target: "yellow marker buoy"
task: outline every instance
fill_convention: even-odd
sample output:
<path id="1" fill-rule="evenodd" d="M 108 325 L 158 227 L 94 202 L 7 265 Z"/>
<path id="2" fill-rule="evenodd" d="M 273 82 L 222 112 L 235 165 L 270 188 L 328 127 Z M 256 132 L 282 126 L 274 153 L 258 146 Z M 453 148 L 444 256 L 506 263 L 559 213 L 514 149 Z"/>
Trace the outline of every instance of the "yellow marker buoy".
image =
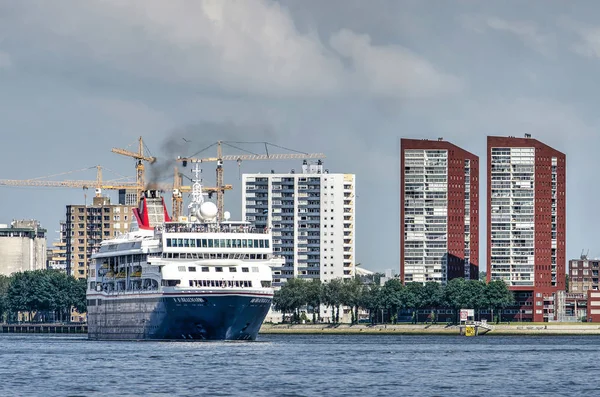
<path id="1" fill-rule="evenodd" d="M 465 336 L 475 336 L 475 327 L 473 326 L 466 326 L 465 332 Z"/>

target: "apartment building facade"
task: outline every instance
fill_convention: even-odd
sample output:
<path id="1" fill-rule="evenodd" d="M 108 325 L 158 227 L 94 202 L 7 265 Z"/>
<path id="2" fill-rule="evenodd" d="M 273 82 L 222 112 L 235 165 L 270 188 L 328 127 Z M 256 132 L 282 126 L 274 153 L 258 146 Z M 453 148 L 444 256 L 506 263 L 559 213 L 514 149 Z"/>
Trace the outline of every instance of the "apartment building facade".
<path id="1" fill-rule="evenodd" d="M 99 249 L 102 240 L 113 238 L 120 234 L 128 231 L 133 216 L 132 211 L 133 206 L 111 204 L 109 197 L 94 197 L 92 205 L 66 205 L 66 220 L 64 224 L 64 241 L 61 241 L 60 248 L 64 248 L 66 256 L 66 273 L 78 279 L 87 279 L 89 262 L 93 253 Z"/>
<path id="2" fill-rule="evenodd" d="M 487 280 L 503 280 L 515 294 L 517 305 L 511 312 L 518 321 L 547 321 L 555 317 L 555 302 L 556 291 L 565 289 L 566 242 L 566 155 L 525 134 L 525 138 L 509 137 L 488 137 L 487 204 L 487 257 L 488 261 Z"/>
<path id="3" fill-rule="evenodd" d="M 285 266 L 273 270 L 274 286 L 280 286 L 290 278 L 318 279 L 324 282 L 338 278 L 354 278 L 355 269 L 355 175 L 351 174 L 330 173 L 325 170 L 321 161 L 315 164 L 309 164 L 305 161 L 300 172 L 261 174 L 244 174 L 242 187 L 243 219 L 254 223 L 257 227 L 272 228 L 274 253 L 285 257 Z"/>
<path id="4" fill-rule="evenodd" d="M 582 255 L 579 259 L 569 261 L 568 273 L 569 275 L 569 292 L 586 294 L 588 290 L 599 291 L 599 285 L 600 259 L 588 259 L 586 255 Z"/>
<path id="5" fill-rule="evenodd" d="M 437 282 L 443 284 L 454 278 L 477 279 L 479 260 L 479 157 L 440 138 L 436 140 L 401 139 L 401 173 L 400 272 L 400 277 L 403 282 Z"/>

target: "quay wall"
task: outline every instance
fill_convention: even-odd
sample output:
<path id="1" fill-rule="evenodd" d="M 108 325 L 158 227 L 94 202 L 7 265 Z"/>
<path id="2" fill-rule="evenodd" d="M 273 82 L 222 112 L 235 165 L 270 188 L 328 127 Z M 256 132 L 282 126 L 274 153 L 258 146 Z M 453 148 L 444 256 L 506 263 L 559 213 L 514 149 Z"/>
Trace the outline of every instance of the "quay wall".
<path id="1" fill-rule="evenodd" d="M 5 333 L 23 333 L 68 334 L 87 334 L 87 324 L 0 324 L 0 334 Z"/>
<path id="2" fill-rule="evenodd" d="M 315 334 L 350 335 L 354 334 L 373 335 L 460 335 L 460 326 L 449 326 L 441 324 L 435 325 L 405 324 L 389 325 L 356 325 L 342 324 L 338 325 L 318 324 L 296 324 L 292 325 L 286 324 L 263 324 L 259 334 L 298 334 L 302 335 Z M 522 324 L 505 324 L 495 325 L 493 330 L 485 333 L 486 336 L 503 335 L 533 335 L 537 336 L 544 335 L 600 335 L 600 323 L 575 323 L 571 324 L 551 323 L 541 325 L 520 323 Z"/>

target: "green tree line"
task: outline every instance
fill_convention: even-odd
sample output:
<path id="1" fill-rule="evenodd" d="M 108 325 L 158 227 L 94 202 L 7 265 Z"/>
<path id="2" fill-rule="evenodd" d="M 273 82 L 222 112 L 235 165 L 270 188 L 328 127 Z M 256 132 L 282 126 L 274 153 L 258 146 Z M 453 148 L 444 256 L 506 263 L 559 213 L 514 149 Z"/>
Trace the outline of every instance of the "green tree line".
<path id="1" fill-rule="evenodd" d="M 38 270 L 14 273 L 10 276 L 0 275 L 0 322 L 12 322 L 17 321 L 19 312 L 29 314 L 29 319 L 34 314 L 37 321 L 46 321 L 53 320 L 58 321 L 69 320 L 71 307 L 75 308 L 81 313 L 86 312 L 86 280 L 79 280 L 55 270 Z"/>
<path id="2" fill-rule="evenodd" d="M 331 309 L 331 322 L 338 323 L 340 306 L 351 307 L 351 323 L 357 323 L 359 308 L 369 311 L 369 320 L 373 323 L 377 321 L 379 313 L 386 311 L 387 318 L 381 318 L 382 322 L 397 322 L 400 310 L 412 312 L 412 317 L 416 322 L 418 310 L 431 309 L 431 320 L 436 321 L 438 309 L 453 309 L 457 317 L 461 308 L 475 309 L 477 314 L 484 309 L 500 314 L 503 309 L 514 304 L 514 297 L 503 281 L 486 282 L 478 280 L 466 280 L 456 278 L 444 285 L 433 282 L 422 283 L 408 283 L 404 285 L 397 279 L 388 280 L 382 287 L 375 283 L 364 284 L 358 279 L 343 280 L 336 279 L 324 284 L 317 280 L 290 279 L 274 294 L 274 308 L 285 315 L 291 315 L 292 321 L 299 321 L 301 317 L 301 309 L 305 308 L 308 313 L 312 313 L 312 322 L 320 321 L 318 308 L 321 303 Z"/>

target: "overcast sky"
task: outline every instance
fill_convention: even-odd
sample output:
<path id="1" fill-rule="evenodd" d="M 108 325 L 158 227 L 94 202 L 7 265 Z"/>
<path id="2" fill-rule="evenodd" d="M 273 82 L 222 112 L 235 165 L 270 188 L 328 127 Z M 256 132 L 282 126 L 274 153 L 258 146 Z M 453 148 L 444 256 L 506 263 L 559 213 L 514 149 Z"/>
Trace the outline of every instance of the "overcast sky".
<path id="1" fill-rule="evenodd" d="M 479 155 L 483 166 L 486 162 L 486 135 L 530 135 L 567 154 L 567 257 L 578 257 L 583 248 L 600 257 L 597 227 L 600 211 L 596 196 L 600 191 L 597 160 L 600 143 L 598 112 L 599 88 L 595 84 L 600 64 L 600 4 L 595 1 L 512 1 L 288 0 L 211 0 L 86 0 L 0 0 L 0 128 L 1 134 L 0 179 L 26 179 L 104 165 L 106 179 L 135 174 L 133 160 L 110 153 L 111 147 L 128 147 L 142 134 L 154 155 L 193 154 L 220 137 L 232 141 L 265 140 L 303 152 L 326 152 L 329 171 L 357 174 L 357 260 L 372 271 L 399 267 L 399 138 L 442 138 Z M 0 224 L 15 218 L 37 218 L 51 231 L 51 240 L 68 203 L 84 203 L 83 190 L 14 188 L 0 188 Z M 241 213 L 239 172 L 299 169 L 300 164 L 292 161 L 270 164 L 261 162 L 227 165 L 225 178 L 237 191 L 228 195 L 225 203 L 234 216 Z M 93 170 L 51 178 L 95 179 Z M 214 183 L 213 169 L 205 169 L 206 183 Z M 481 167 L 481 192 L 485 192 L 485 166 Z M 485 242 L 485 217 L 482 211 L 481 238 Z M 481 244 L 481 266 L 485 266 L 485 244 Z M 262 148 L 244 146 L 257 153 Z"/>

